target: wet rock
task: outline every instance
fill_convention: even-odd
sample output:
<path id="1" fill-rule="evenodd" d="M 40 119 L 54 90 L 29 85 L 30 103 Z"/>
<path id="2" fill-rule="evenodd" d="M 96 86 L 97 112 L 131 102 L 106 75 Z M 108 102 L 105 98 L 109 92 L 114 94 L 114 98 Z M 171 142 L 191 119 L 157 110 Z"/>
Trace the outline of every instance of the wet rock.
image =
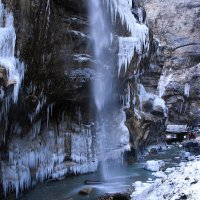
<path id="1" fill-rule="evenodd" d="M 155 148 L 152 148 L 150 151 L 150 153 L 157 154 L 158 152 L 159 151 Z"/>
<path id="2" fill-rule="evenodd" d="M 84 195 L 88 195 L 92 192 L 92 188 L 88 187 L 89 188 L 84 188 L 79 191 L 79 194 Z"/>
<path id="3" fill-rule="evenodd" d="M 130 200 L 131 198 L 130 199 L 130 194 L 128 193 L 115 193 L 113 194 L 107 194 L 97 199 L 98 200 Z"/>
<path id="4" fill-rule="evenodd" d="M 7 80 L 8 82 L 7 77 L 7 73 L 5 68 L 4 67 L 0 67 L 0 86 L 6 86 L 7 84 Z"/>

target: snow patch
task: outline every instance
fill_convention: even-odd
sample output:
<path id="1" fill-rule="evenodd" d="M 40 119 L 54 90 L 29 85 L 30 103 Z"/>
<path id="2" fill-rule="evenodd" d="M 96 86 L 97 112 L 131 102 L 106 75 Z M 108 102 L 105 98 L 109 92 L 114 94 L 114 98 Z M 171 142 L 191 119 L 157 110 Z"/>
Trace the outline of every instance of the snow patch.
<path id="1" fill-rule="evenodd" d="M 200 189 L 199 191 L 200 183 L 200 172 L 199 168 L 200 162 L 196 157 L 195 161 L 191 161 L 186 163 L 180 163 L 179 167 L 173 169 L 173 172 L 171 173 L 166 177 L 162 180 L 156 179 L 153 184 L 147 183 L 134 184 L 135 186 L 135 190 L 131 195 L 131 199 L 134 200 L 134 199 L 141 200 L 150 200 L 177 199 L 183 199 L 183 198 L 199 200 L 200 198 Z"/>

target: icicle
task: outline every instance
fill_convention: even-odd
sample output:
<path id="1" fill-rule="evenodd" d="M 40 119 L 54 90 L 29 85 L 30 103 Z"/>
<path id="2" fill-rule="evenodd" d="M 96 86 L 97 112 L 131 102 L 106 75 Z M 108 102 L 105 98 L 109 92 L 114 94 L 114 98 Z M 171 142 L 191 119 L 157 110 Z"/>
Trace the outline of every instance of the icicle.
<path id="1" fill-rule="evenodd" d="M 165 94 L 166 87 L 169 83 L 172 77 L 172 74 L 167 75 L 166 72 L 166 70 L 163 75 L 161 77 L 158 84 L 159 94 L 160 98 L 161 97 Z"/>
<path id="2" fill-rule="evenodd" d="M 148 27 L 144 24 L 138 24 L 134 16 L 131 11 L 132 6 L 132 2 L 124 0 L 120 1 L 110 0 L 110 7 L 115 10 L 115 13 L 118 13 L 120 17 L 122 24 L 126 25 L 128 30 L 130 31 L 131 35 L 130 37 L 119 37 L 119 43 L 118 64 L 118 77 L 120 73 L 123 65 L 125 70 L 125 73 L 134 55 L 135 52 L 139 55 L 138 62 L 138 66 L 139 65 L 141 58 L 141 56 L 146 56 L 147 53 L 149 49 L 149 31 Z M 143 17 L 141 8 L 138 8 L 140 20 L 142 21 Z"/>
<path id="3" fill-rule="evenodd" d="M 190 84 L 188 83 L 186 83 L 184 89 L 184 95 L 187 97 L 189 97 L 190 93 Z"/>

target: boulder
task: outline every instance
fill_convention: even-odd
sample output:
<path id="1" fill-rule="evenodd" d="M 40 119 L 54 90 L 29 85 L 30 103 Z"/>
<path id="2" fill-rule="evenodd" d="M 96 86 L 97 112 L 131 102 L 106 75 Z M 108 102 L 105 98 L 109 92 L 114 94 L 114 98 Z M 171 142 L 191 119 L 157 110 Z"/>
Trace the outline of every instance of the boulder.
<path id="1" fill-rule="evenodd" d="M 155 171 L 156 172 L 160 170 L 164 165 L 165 167 L 165 162 L 161 160 L 150 160 L 146 162 L 144 166 L 145 169 L 151 171 Z"/>

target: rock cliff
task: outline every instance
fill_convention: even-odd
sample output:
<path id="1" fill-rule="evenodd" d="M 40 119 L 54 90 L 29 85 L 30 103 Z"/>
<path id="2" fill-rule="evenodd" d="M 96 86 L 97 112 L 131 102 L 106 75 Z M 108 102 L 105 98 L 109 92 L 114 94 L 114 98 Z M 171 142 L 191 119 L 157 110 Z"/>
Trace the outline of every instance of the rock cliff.
<path id="1" fill-rule="evenodd" d="M 167 105 L 169 114 L 169 123 L 180 124 L 197 125 L 199 122 L 199 92 L 198 88 L 199 80 L 200 45 L 200 28 L 199 24 L 200 16 L 200 4 L 198 0 L 191 1 L 189 0 L 184 1 L 182 0 L 170 1 L 148 0 L 144 0 L 143 4 L 146 10 L 149 26 L 153 28 L 154 33 L 154 37 L 158 39 L 164 48 L 163 55 L 164 59 L 164 63 L 161 77 L 160 77 L 158 89 L 159 90 L 159 94 L 165 101 Z"/>

